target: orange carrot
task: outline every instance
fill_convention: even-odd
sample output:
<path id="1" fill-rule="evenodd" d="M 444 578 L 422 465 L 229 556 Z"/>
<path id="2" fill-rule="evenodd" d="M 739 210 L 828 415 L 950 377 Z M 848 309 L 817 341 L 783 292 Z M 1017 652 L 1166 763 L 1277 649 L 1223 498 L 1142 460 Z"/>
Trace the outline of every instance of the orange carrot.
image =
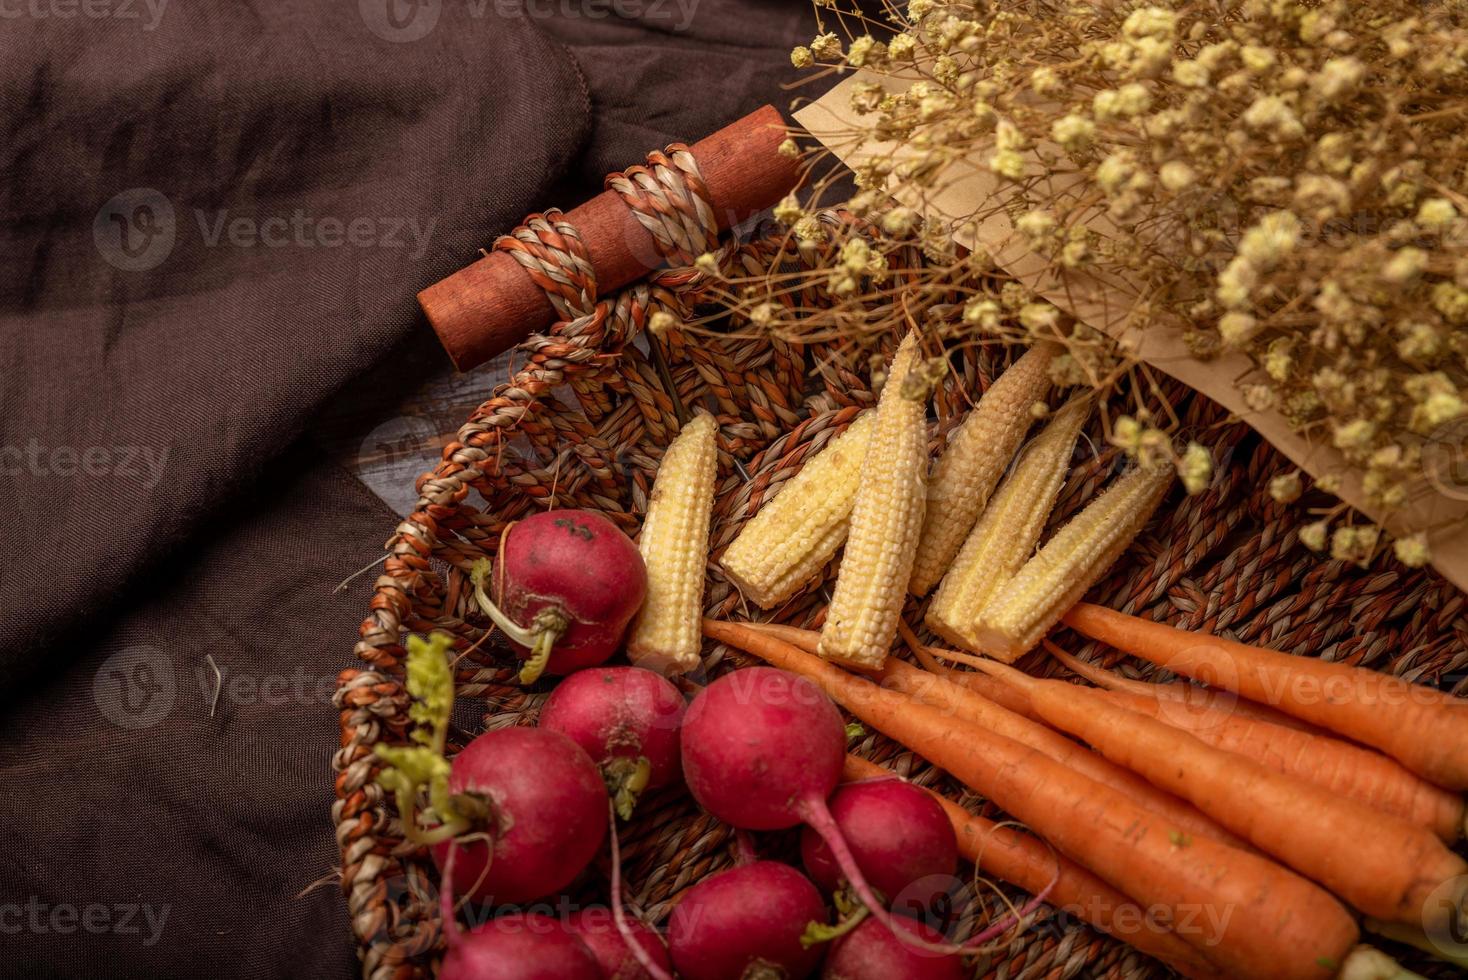
<path id="1" fill-rule="evenodd" d="M 1178 936 L 1231 976 L 1324 980 L 1342 963 L 1359 936 L 1354 920 L 1333 897 L 1301 877 L 1261 857 L 1202 836 L 1190 837 L 1118 792 L 1071 771 L 1042 753 L 850 674 L 772 636 L 737 624 L 704 620 L 705 634 L 812 680 L 859 719 L 907 746 L 1030 826 L 1066 854 L 1139 903 L 1162 914 Z"/>
<path id="2" fill-rule="evenodd" d="M 899 660 L 889 659 L 881 674 L 875 676 L 883 685 L 973 724 L 1037 750 L 1075 772 L 1122 793 L 1137 804 L 1190 833 L 1205 835 L 1233 846 L 1249 849 L 1250 845 L 1191 805 L 1169 793 L 1160 791 L 1135 775 L 1040 723 L 1009 711 L 976 693 Z"/>
<path id="3" fill-rule="evenodd" d="M 1084 740 L 1108 758 L 1146 777 L 1159 787 L 1185 797 L 1266 852 L 1327 887 L 1365 913 L 1391 922 L 1426 922 L 1428 926 L 1468 924 L 1462 910 L 1468 901 L 1468 863 L 1454 854 L 1429 829 L 1209 745 L 1162 722 L 1108 701 L 1092 690 L 1060 681 L 1037 679 L 993 661 L 983 668 L 1027 691 L 1035 708 L 1049 723 Z M 1432 893 L 1454 880 L 1450 901 L 1438 901 Z"/>
<path id="4" fill-rule="evenodd" d="M 1064 624 L 1127 653 L 1264 703 L 1385 752 L 1415 772 L 1444 787 L 1461 791 L 1468 788 L 1468 702 L 1429 688 L 1374 671 L 1281 652 L 1181 630 L 1086 603 L 1078 603 L 1064 617 Z"/>
<path id="5" fill-rule="evenodd" d="M 890 657 L 879 671 L 865 673 L 883 686 L 910 696 L 915 700 L 1033 748 L 1082 775 L 1127 795 L 1131 800 L 1190 833 L 1205 835 L 1236 847 L 1252 849 L 1250 845 L 1184 801 L 1157 789 L 1141 778 L 1036 721 L 1002 707 L 978 693 L 952 683 L 942 677 Z M 787 638 L 806 653 L 817 653 L 818 632 L 761 624 L 758 628 L 772 636 Z M 1016 691 L 1020 688 L 978 673 L 998 688 Z"/>
<path id="6" fill-rule="evenodd" d="M 1264 722 L 1308 732 L 1321 733 L 1321 728 L 1268 706 L 1241 697 L 1230 691 L 1202 687 L 1186 682 L 1158 683 L 1127 679 L 1114 672 L 1080 660 L 1062 650 L 1047 638 L 1041 643 L 1049 652 L 1074 672 L 1100 687 L 1159 699 L 1201 709 L 1215 708 Z"/>
<path id="7" fill-rule="evenodd" d="M 1325 735 L 1279 726 L 1216 706 L 1173 703 L 1127 689 L 1092 691 L 1097 696 L 1191 734 L 1211 746 L 1247 757 L 1280 773 L 1300 778 L 1375 808 L 1427 827 L 1449 844 L 1464 832 L 1465 807 L 1463 797 L 1429 783 L 1381 753 Z M 1055 648 L 1050 652 L 1077 673 L 1090 678 L 1107 672 L 1083 663 Z"/>
<path id="8" fill-rule="evenodd" d="M 954 827 L 960 853 L 983 871 L 1034 893 L 1051 886 L 1049 902 L 1063 913 L 1077 917 L 1149 954 L 1186 976 L 1195 978 L 1216 977 L 1221 975 L 1166 926 L 1149 918 L 1136 903 L 1085 869 L 1059 854 L 1031 835 L 970 813 L 941 794 L 927 790 L 942 806 Z M 899 776 L 879 764 L 848 754 L 843 775 L 846 781 Z"/>
<path id="9" fill-rule="evenodd" d="M 926 669 L 989 699 L 1016 713 L 1031 717 L 1031 710 L 1027 699 L 1023 693 L 982 673 L 972 671 L 962 672 L 941 665 L 936 658 L 947 652 L 921 643 L 904 621 L 899 620 L 899 632 L 904 641 Z"/>

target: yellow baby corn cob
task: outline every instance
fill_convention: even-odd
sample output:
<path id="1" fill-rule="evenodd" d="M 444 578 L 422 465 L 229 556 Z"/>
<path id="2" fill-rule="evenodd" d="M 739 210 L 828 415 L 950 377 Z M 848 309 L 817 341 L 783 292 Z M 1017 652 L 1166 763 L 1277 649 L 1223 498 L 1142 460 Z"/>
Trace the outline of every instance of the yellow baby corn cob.
<path id="1" fill-rule="evenodd" d="M 953 434 L 934 471 L 928 487 L 928 506 L 908 588 L 914 595 L 923 596 L 944 576 L 1033 422 L 1032 405 L 1046 397 L 1050 390 L 1049 365 L 1061 348 L 1045 342 L 1027 352 L 991 385 L 975 408 Z"/>
<path id="2" fill-rule="evenodd" d="M 629 657 L 634 664 L 665 673 L 682 673 L 700 663 L 702 600 L 708 552 L 709 529 L 717 459 L 716 424 L 711 414 L 699 413 L 687 423 L 666 451 L 653 486 L 638 545 L 649 576 L 646 599 L 626 644 Z"/>
<path id="3" fill-rule="evenodd" d="M 724 552 L 719 564 L 745 597 L 765 610 L 780 604 L 817 575 L 846 539 L 863 459 L 875 420 L 875 411 L 865 411 L 852 421 L 844 432 L 829 443 L 791 478 L 772 500 L 765 503 Z"/>
<path id="4" fill-rule="evenodd" d="M 849 534 L 819 645 L 820 656 L 870 670 L 882 666 L 896 632 L 923 517 L 927 463 L 926 407 L 929 386 L 917 368 L 918 349 L 915 334 L 909 333 L 898 349 L 880 397 L 852 511 Z"/>
<path id="5" fill-rule="evenodd" d="M 1069 468 L 1075 443 L 1092 408 L 1089 397 L 1070 402 L 1040 433 L 1023 448 L 1016 466 L 987 504 L 930 603 L 925 616 L 926 625 L 953 644 L 973 651 L 978 649 L 973 627 L 977 614 L 1032 555 Z"/>
<path id="6" fill-rule="evenodd" d="M 1033 647 L 1074 603 L 1098 580 L 1130 544 L 1160 502 L 1176 474 L 1170 462 L 1151 466 L 1139 466 L 1128 472 L 1063 527 L 1031 558 L 978 615 L 974 630 L 979 650 L 997 659 L 1010 663 Z"/>

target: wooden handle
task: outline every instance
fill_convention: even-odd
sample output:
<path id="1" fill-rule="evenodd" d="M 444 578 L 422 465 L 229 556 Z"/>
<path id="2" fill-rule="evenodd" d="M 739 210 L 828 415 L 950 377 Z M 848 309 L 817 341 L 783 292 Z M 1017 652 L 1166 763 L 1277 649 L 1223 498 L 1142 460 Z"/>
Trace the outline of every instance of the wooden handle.
<path id="1" fill-rule="evenodd" d="M 417 300 L 457 369 L 467 370 L 496 356 L 554 321 L 556 314 L 544 292 L 509 254 L 494 250 L 470 266 L 419 292 Z M 774 108 L 767 105 L 690 147 L 712 202 L 720 232 L 777 202 L 794 187 L 798 177 L 798 161 L 778 154 L 777 148 L 787 135 L 787 124 Z M 579 232 L 595 271 L 598 289 L 605 295 L 636 281 L 663 264 L 652 237 L 616 191 L 608 190 L 564 215 Z"/>

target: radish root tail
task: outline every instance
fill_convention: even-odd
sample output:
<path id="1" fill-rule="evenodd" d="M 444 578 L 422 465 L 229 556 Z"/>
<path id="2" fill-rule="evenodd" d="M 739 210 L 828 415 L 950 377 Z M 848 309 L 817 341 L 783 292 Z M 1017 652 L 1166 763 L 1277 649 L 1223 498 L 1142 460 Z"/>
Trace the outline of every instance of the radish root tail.
<path id="1" fill-rule="evenodd" d="M 614 803 L 609 802 L 609 833 L 611 868 L 610 894 L 614 924 L 623 941 L 639 964 L 653 980 L 673 980 L 670 974 L 661 967 L 650 955 L 628 925 L 622 899 L 620 856 L 617 821 L 617 810 Z"/>

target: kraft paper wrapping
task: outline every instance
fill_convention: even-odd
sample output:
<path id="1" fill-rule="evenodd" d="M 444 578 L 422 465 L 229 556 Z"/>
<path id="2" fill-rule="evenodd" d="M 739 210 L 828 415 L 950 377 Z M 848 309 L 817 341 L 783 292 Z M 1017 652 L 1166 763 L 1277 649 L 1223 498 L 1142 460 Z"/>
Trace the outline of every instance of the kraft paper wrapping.
<path id="1" fill-rule="evenodd" d="M 955 166 L 923 200 L 893 188 L 894 197 L 934 218 L 966 221 L 982 209 L 994 212 L 978 221 L 970 240 L 962 233 L 956 236 L 961 245 L 986 249 L 1006 272 L 1070 315 L 1128 346 L 1141 360 L 1214 399 L 1253 427 L 1299 467 L 1315 477 L 1334 473 L 1341 481 L 1339 497 L 1392 532 L 1405 527 L 1428 528 L 1434 568 L 1463 591 L 1468 592 L 1468 448 L 1468 419 L 1446 426 L 1424 449 L 1424 477 L 1403 514 L 1390 519 L 1367 502 L 1359 474 L 1332 446 L 1306 441 L 1277 411 L 1256 412 L 1245 406 L 1237 384 L 1256 372 L 1251 360 L 1240 352 L 1226 352 L 1206 362 L 1193 358 L 1184 345 L 1180 327 L 1154 319 L 1144 331 L 1124 326 L 1137 294 L 1124 283 L 1102 283 L 1083 273 L 1067 272 L 1061 279 L 1048 271 L 1048 263 L 1020 241 L 1003 209 L 982 206 L 1005 191 L 987 169 Z M 860 71 L 840 82 L 822 97 L 795 113 L 796 121 L 844 163 L 851 165 L 864 153 L 888 154 L 891 144 L 873 144 L 861 151 L 849 134 L 862 128 L 863 120 L 850 109 L 850 89 L 859 81 L 875 81 L 894 89 L 907 84 Z M 1092 226 L 1104 236 L 1104 222 Z"/>

